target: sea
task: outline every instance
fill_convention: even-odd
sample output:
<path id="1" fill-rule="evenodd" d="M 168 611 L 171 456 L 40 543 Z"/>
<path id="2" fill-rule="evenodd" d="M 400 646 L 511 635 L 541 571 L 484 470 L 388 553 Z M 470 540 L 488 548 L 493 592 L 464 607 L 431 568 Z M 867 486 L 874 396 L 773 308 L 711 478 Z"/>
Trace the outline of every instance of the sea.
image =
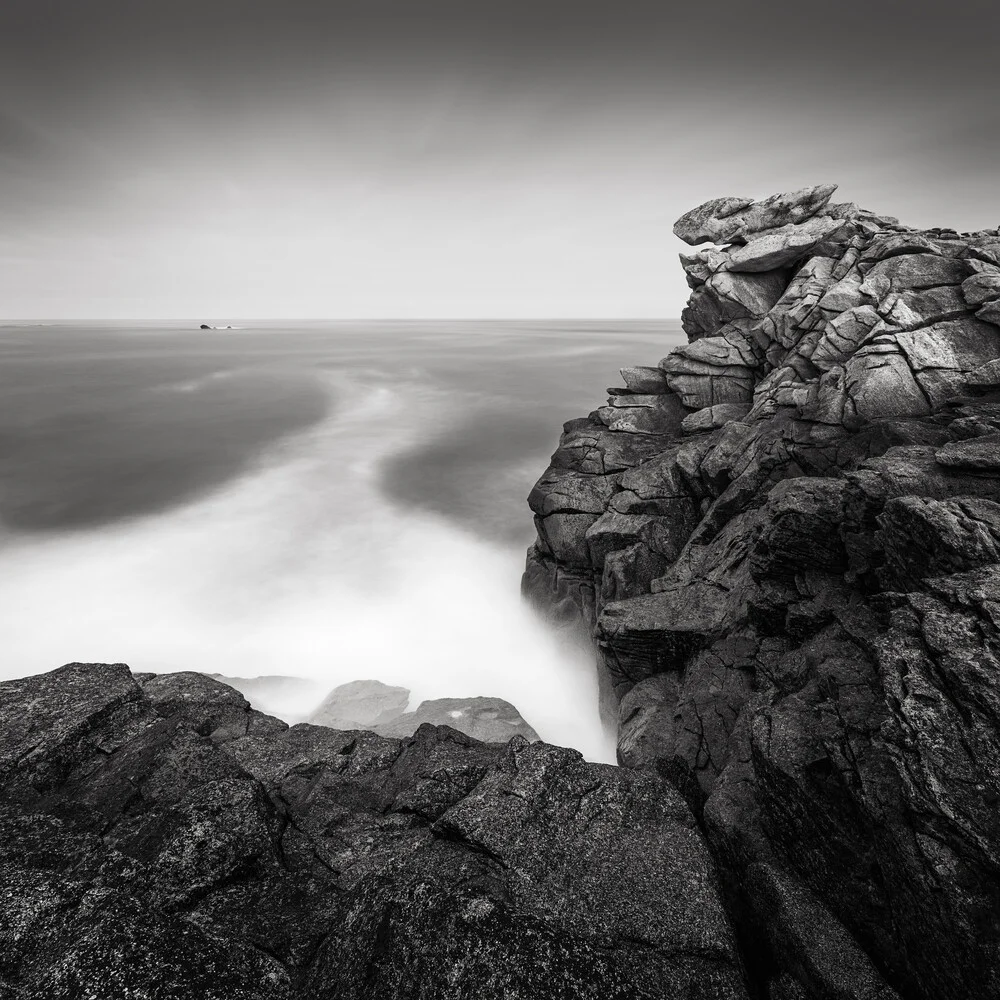
<path id="1" fill-rule="evenodd" d="M 546 741 L 579 749 L 589 760 L 614 760 L 613 740 L 601 725 L 592 655 L 541 621 L 519 598 L 519 580 L 534 529 L 525 498 L 557 444 L 562 423 L 600 406 L 624 364 L 653 364 L 684 339 L 678 321 L 226 321 L 233 329 L 200 330 L 197 322 L 102 322 L 0 326 L 0 680 L 45 671 L 67 662 L 126 662 L 136 671 L 194 670 L 241 678 L 263 678 L 255 706 L 293 722 L 306 718 L 332 687 L 350 680 L 372 678 L 411 689 L 411 709 L 428 697 L 494 696 L 511 701 Z"/>

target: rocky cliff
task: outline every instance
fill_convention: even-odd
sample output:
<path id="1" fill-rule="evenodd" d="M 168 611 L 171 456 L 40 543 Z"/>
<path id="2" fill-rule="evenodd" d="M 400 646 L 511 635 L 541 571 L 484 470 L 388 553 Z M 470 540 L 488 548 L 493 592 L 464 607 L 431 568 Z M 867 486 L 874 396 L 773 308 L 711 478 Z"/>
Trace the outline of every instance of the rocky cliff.
<path id="1" fill-rule="evenodd" d="M 713 244 L 680 258 L 692 294 L 682 320 L 689 341 L 652 367 L 626 367 L 606 406 L 567 424 L 551 464 L 530 495 L 539 538 L 528 554 L 523 592 L 553 619 L 580 623 L 593 634 L 608 703 L 618 713 L 619 761 L 633 770 L 654 766 L 683 793 L 711 846 L 753 990 L 774 998 L 989 998 L 1000 992 L 1000 231 L 916 230 L 849 204 L 833 204 L 829 185 L 764 199 L 721 198 L 681 217 L 674 232 L 690 245 Z"/>

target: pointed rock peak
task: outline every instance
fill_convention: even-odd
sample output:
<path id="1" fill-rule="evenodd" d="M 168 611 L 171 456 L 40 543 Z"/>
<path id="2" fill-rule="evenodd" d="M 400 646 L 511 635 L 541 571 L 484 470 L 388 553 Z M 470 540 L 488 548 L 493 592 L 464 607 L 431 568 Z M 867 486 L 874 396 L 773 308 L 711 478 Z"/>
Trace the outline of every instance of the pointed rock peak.
<path id="1" fill-rule="evenodd" d="M 805 221 L 818 213 L 829 201 L 838 185 L 828 184 L 805 188 L 797 191 L 777 194 L 758 202 L 743 198 L 728 197 L 711 200 L 684 214 L 673 226 L 674 234 L 692 246 L 707 242 L 722 243 L 745 242 L 747 237 L 755 233 Z"/>

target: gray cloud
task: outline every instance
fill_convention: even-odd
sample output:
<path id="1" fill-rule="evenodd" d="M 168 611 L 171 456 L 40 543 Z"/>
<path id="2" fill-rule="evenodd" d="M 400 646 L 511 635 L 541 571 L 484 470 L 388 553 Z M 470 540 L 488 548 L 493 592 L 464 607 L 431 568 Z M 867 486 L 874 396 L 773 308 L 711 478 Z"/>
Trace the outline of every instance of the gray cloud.
<path id="1" fill-rule="evenodd" d="M 918 223 L 972 228 L 1000 222 L 1000 195 L 995 184 L 997 86 L 992 48 L 1000 13 L 977 0 L 950 11 L 938 3 L 847 2 L 836 5 L 718 3 L 675 10 L 663 2 L 342 2 L 4 0 L 0 18 L 0 313 L 8 316 L 189 315 L 672 315 L 686 294 L 673 263 L 672 219 L 693 204 L 725 192 L 755 195 L 829 179 L 841 182 L 841 196 Z"/>

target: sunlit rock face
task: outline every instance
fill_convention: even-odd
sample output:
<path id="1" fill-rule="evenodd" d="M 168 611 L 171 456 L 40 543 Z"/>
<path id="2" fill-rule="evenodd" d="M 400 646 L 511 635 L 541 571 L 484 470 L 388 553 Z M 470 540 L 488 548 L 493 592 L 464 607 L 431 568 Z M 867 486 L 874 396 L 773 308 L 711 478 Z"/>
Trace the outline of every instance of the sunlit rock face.
<path id="1" fill-rule="evenodd" d="M 828 185 L 765 199 L 721 198 L 679 219 L 674 233 L 690 244 L 712 243 L 680 258 L 692 294 L 682 320 L 690 342 L 660 360 L 631 358 L 606 406 L 567 424 L 553 460 L 529 498 L 539 532 L 522 582 L 525 596 L 554 619 L 576 622 L 593 634 L 609 709 L 619 712 L 619 760 L 628 767 L 658 766 L 694 807 L 720 869 L 752 983 L 776 997 L 983 998 L 1000 993 L 1000 233 L 916 230 L 850 204 L 832 204 Z"/>

